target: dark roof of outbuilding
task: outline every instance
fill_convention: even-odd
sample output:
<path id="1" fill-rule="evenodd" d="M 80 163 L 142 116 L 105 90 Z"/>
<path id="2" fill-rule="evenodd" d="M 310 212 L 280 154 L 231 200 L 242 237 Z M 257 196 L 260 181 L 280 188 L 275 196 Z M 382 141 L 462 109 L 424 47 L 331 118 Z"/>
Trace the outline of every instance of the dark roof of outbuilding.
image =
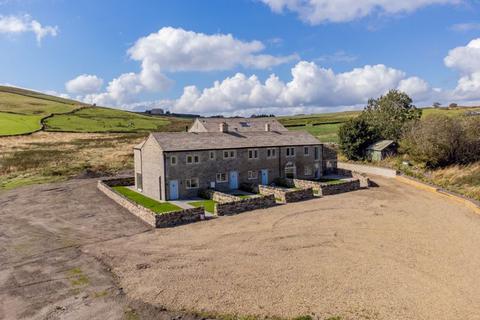
<path id="1" fill-rule="evenodd" d="M 322 143 L 309 133 L 300 131 L 268 132 L 230 132 L 226 133 L 216 132 L 206 132 L 196 133 L 190 132 L 172 133 L 165 132 L 152 134 L 162 150 L 167 151 L 178 151 L 199 150 L 220 149 L 243 148 L 272 147 L 294 146 L 305 145 L 318 145 Z"/>

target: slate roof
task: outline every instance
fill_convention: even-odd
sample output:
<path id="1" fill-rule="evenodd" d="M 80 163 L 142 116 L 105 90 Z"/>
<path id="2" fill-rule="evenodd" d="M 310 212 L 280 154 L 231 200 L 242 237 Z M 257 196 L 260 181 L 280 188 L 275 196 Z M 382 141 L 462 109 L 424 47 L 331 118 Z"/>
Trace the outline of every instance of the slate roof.
<path id="1" fill-rule="evenodd" d="M 381 151 L 383 150 L 394 143 L 396 143 L 392 140 L 381 140 L 367 147 L 367 150 Z"/>
<path id="2" fill-rule="evenodd" d="M 196 121 L 199 121 L 205 128 L 207 132 L 219 132 L 219 125 L 222 123 L 227 123 L 229 131 L 236 132 L 246 132 L 261 131 L 265 131 L 265 124 L 269 122 L 271 131 L 288 131 L 279 121 L 274 118 L 269 118 L 264 118 L 197 118 Z"/>
<path id="3" fill-rule="evenodd" d="M 309 133 L 300 131 L 272 132 L 264 132 L 230 132 L 226 133 L 218 132 L 203 132 L 199 133 L 189 132 L 183 132 L 177 133 L 171 132 L 151 133 L 163 151 L 177 151 L 202 150 L 244 148 L 271 147 L 299 146 L 308 145 L 318 145 L 322 143 Z"/>

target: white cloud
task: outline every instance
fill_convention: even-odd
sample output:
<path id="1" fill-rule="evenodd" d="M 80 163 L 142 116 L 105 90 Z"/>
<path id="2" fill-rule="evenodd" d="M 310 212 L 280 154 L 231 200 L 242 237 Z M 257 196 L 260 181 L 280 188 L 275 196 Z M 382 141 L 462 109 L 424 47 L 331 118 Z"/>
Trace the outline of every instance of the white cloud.
<path id="1" fill-rule="evenodd" d="M 448 55 L 444 60 L 446 66 L 455 69 L 459 71 L 463 74 L 469 74 L 476 71 L 480 71 L 480 38 L 471 41 L 465 46 L 455 48 L 449 51 Z"/>
<path id="2" fill-rule="evenodd" d="M 39 44 L 44 37 L 49 35 L 55 37 L 58 33 L 58 26 L 44 26 L 36 20 L 32 19 L 29 15 L 17 16 L 9 15 L 11 16 L 4 16 L 0 15 L 0 33 L 7 34 L 18 34 L 30 32 L 34 33 Z"/>
<path id="3" fill-rule="evenodd" d="M 164 27 L 157 32 L 141 38 L 128 51 L 131 58 L 142 62 L 142 69 L 149 69 L 154 66 L 163 71 L 197 71 L 228 70 L 240 66 L 263 69 L 288 62 L 293 59 L 297 59 L 297 55 L 283 56 L 275 56 L 264 54 L 260 54 L 265 48 L 264 44 L 259 41 L 246 42 L 235 38 L 230 34 L 217 34 L 209 35 L 172 27 Z"/>
<path id="4" fill-rule="evenodd" d="M 282 13 L 285 9 L 297 13 L 302 20 L 310 24 L 314 25 L 326 22 L 346 22 L 365 17 L 374 13 L 391 14 L 410 12 L 429 5 L 438 4 L 456 4 L 461 2 L 461 0 L 403 0 L 399 1 L 385 0 L 260 0 L 270 7 L 273 12 Z"/>
<path id="5" fill-rule="evenodd" d="M 350 63 L 356 61 L 358 57 L 347 53 L 344 51 L 340 50 L 332 54 L 323 55 L 314 60 L 323 63 Z"/>
<path id="6" fill-rule="evenodd" d="M 103 80 L 95 75 L 82 74 L 73 79 L 66 82 L 65 86 L 67 91 L 71 93 L 83 95 L 95 93 L 99 92 L 101 89 L 103 84 Z"/>
<path id="7" fill-rule="evenodd" d="M 480 30 L 480 23 L 476 23 L 472 22 L 470 23 L 463 23 L 455 24 L 450 27 L 451 30 L 459 32 L 464 32 L 476 30 Z"/>
<path id="8" fill-rule="evenodd" d="M 408 78 L 404 72 L 382 65 L 366 66 L 347 72 L 335 74 L 333 70 L 320 67 L 313 62 L 301 61 L 291 69 L 292 78 L 290 82 L 284 83 L 277 76 L 271 75 L 263 84 L 255 75 L 248 77 L 241 73 L 239 73 L 222 81 L 216 81 L 212 87 L 200 90 L 195 86 L 185 87 L 182 95 L 173 105 L 173 110 L 177 112 L 189 112 L 210 114 L 221 113 L 230 114 L 239 113 L 267 112 L 271 112 L 279 114 L 294 113 L 322 108 L 341 108 L 363 104 L 370 98 L 379 96 L 394 88 L 404 90 L 415 98 L 426 99 L 431 90 L 427 83 L 422 79 L 415 77 Z"/>
<path id="9" fill-rule="evenodd" d="M 170 87 L 173 82 L 164 74 L 170 72 L 228 70 L 240 66 L 250 68 L 265 69 L 297 59 L 297 55 L 281 56 L 275 56 L 261 53 L 266 47 L 259 41 L 247 42 L 236 39 L 230 34 L 218 34 L 210 35 L 188 31 L 180 28 L 164 27 L 157 32 L 141 38 L 128 50 L 129 58 L 141 62 L 141 71 L 137 73 L 127 73 L 121 75 L 110 82 L 105 92 L 98 94 L 90 94 L 84 99 L 90 103 L 117 105 L 130 104 L 138 94 L 147 91 L 163 91 Z"/>
<path id="10" fill-rule="evenodd" d="M 461 76 L 455 89 L 450 94 L 450 99 L 464 101 L 480 99 L 480 37 L 471 41 L 465 46 L 455 48 L 449 51 L 448 55 L 445 57 L 444 62 L 447 67 L 452 68 L 460 72 Z"/>

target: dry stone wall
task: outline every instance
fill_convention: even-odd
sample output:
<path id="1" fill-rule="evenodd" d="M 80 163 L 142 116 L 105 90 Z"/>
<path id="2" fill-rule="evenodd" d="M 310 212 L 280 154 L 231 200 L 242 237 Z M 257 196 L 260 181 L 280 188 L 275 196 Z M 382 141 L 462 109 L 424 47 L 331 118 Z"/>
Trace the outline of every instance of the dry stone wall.
<path id="1" fill-rule="evenodd" d="M 276 201 L 274 195 L 266 195 L 268 196 L 263 196 L 241 199 L 238 201 L 234 201 L 222 203 L 216 203 L 215 206 L 214 213 L 219 216 L 228 215 L 233 215 L 244 212 L 249 211 L 271 207 L 276 205 Z"/>
<path id="2" fill-rule="evenodd" d="M 340 183 L 334 184 L 322 183 L 324 182 L 298 179 L 291 179 L 290 185 L 291 184 L 298 188 L 305 189 L 311 188 L 319 193 L 317 194 L 321 196 L 337 194 L 357 190 L 361 188 L 360 183 L 360 179 L 352 178 Z"/>
<path id="3" fill-rule="evenodd" d="M 179 211 L 169 212 L 161 214 L 157 214 L 150 210 L 132 201 L 120 194 L 114 191 L 111 187 L 118 186 L 126 186 L 131 185 L 134 181 L 134 177 L 129 177 L 127 178 L 120 178 L 100 180 L 97 184 L 98 189 L 104 193 L 108 197 L 126 209 L 131 213 L 142 220 L 150 226 L 158 228 L 169 227 L 199 221 L 204 217 L 204 212 L 203 208 L 198 208 L 186 209 Z"/>
<path id="4" fill-rule="evenodd" d="M 300 201 L 310 199 L 314 197 L 313 190 L 312 188 L 308 188 L 295 190 L 278 187 L 262 185 L 259 185 L 259 190 L 260 194 L 265 195 L 273 195 L 277 199 L 282 202 L 287 203 Z"/>

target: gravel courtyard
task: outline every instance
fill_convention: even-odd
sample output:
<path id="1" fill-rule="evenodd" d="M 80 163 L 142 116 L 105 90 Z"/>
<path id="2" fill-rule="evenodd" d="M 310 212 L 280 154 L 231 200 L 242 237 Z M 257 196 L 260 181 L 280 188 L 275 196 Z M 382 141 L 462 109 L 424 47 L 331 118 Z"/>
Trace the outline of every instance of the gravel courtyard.
<path id="1" fill-rule="evenodd" d="M 310 314 L 321 319 L 336 316 L 347 319 L 480 319 L 480 217 L 468 209 L 437 195 L 418 190 L 394 180 L 375 178 L 380 187 L 247 213 L 236 216 L 135 235 L 84 247 L 84 251 L 95 255 L 113 267 L 112 271 L 119 276 L 121 285 L 129 297 L 175 310 L 191 310 L 224 314 L 262 315 L 288 317 Z"/>

